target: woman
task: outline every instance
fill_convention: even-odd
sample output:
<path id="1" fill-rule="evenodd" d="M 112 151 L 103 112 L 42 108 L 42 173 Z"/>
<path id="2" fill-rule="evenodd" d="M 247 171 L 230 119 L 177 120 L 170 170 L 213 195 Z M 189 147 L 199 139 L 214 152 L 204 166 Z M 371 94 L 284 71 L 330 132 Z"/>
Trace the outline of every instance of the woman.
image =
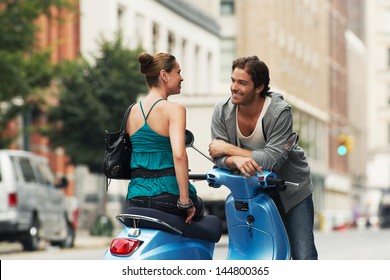
<path id="1" fill-rule="evenodd" d="M 127 128 L 133 148 L 132 153 L 131 166 L 133 170 L 132 179 L 129 183 L 128 187 L 127 202 L 129 206 L 133 206 L 155 208 L 173 214 L 184 216 L 186 223 L 191 223 L 192 219 L 196 220 L 203 215 L 203 201 L 197 196 L 195 187 L 189 183 L 188 172 L 188 158 L 185 145 L 186 113 L 185 107 L 167 100 L 168 96 L 180 93 L 182 79 L 180 66 L 173 55 L 162 53 L 153 56 L 147 53 L 141 53 L 138 58 L 140 65 L 140 71 L 145 75 L 145 79 L 149 89 L 148 95 L 141 101 L 133 106 L 127 122 Z"/>

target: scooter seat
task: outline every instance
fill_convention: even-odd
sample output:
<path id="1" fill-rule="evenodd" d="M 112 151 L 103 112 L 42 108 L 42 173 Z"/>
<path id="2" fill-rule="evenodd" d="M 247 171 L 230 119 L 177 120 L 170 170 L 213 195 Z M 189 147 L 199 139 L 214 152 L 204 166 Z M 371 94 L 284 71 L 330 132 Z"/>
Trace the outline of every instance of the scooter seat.
<path id="1" fill-rule="evenodd" d="M 170 214 L 165 212 L 150 208 L 136 207 L 128 207 L 125 213 L 140 216 L 145 216 L 160 220 L 181 231 L 183 236 L 196 239 L 200 239 L 215 243 L 216 243 L 220 240 L 222 233 L 222 221 L 216 216 L 210 215 L 206 215 L 196 221 L 192 220 L 190 224 L 186 224 L 184 218 L 177 215 Z M 134 220 L 137 220 L 137 226 L 140 228 L 149 228 L 162 230 L 177 234 L 178 233 L 160 223 L 156 223 L 149 220 L 143 220 L 139 218 L 126 218 L 124 221 L 125 225 L 131 227 L 134 225 Z"/>

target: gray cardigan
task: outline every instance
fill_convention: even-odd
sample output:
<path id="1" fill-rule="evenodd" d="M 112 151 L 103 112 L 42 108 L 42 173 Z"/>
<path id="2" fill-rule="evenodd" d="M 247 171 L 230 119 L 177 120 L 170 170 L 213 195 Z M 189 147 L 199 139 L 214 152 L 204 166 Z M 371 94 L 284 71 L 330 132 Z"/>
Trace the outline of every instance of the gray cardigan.
<path id="1" fill-rule="evenodd" d="M 283 150 L 283 146 L 292 131 L 293 118 L 290 105 L 286 102 L 281 94 L 270 92 L 267 95 L 273 98 L 262 120 L 264 137 L 266 141 L 264 148 L 252 151 L 252 158 L 265 170 L 269 170 L 274 162 L 279 158 L 278 164 L 274 167 L 276 174 L 287 181 L 295 182 L 300 184 L 298 187 L 294 186 L 288 186 L 286 190 L 280 192 L 281 198 L 286 212 L 298 204 L 312 193 L 314 188 L 311 181 L 310 171 L 310 167 L 303 150 L 299 146 L 284 157 L 280 158 Z M 220 103 L 215 106 L 212 118 L 211 129 L 211 133 L 212 139 L 220 139 L 237 146 L 236 117 L 236 106 L 231 102 L 230 97 L 227 100 Z M 215 165 L 221 168 L 229 169 L 225 163 L 226 156 L 213 159 Z"/>

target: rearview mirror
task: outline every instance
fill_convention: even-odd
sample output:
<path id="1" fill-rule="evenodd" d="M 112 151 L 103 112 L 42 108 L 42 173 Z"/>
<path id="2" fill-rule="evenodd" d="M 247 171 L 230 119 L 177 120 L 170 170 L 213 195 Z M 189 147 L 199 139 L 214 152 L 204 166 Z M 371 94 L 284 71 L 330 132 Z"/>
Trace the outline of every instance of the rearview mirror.
<path id="1" fill-rule="evenodd" d="M 206 158 L 212 162 L 214 161 L 208 156 L 203 153 L 199 150 L 193 145 L 194 141 L 194 136 L 192 132 L 186 129 L 185 134 L 185 144 L 187 148 L 190 147 L 194 149 Z"/>
<path id="2" fill-rule="evenodd" d="M 187 147 L 191 147 L 193 145 L 194 141 L 194 136 L 192 132 L 186 129 L 185 134 L 185 146 Z"/>

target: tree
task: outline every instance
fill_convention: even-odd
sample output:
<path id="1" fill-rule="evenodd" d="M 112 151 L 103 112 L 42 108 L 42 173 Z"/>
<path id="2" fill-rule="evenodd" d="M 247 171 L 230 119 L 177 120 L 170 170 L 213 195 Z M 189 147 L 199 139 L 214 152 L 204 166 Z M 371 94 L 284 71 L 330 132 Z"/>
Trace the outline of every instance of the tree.
<path id="1" fill-rule="evenodd" d="M 49 14 L 52 7 L 63 8 L 70 8 L 69 0 L 1 0 L 0 5 L 0 134 L 7 127 L 10 121 L 27 110 L 37 106 L 42 100 L 37 97 L 40 90 L 48 86 L 52 77 L 53 71 L 50 61 L 50 53 L 46 50 L 41 50 L 36 47 L 36 34 L 39 29 L 34 23 L 38 17 L 45 14 Z M 0 148 L 7 147 L 13 138 L 1 135 L 0 140 Z"/>
<path id="2" fill-rule="evenodd" d="M 112 131 L 118 131 L 126 107 L 136 100 L 138 94 L 145 92 L 146 88 L 143 76 L 140 74 L 137 57 L 141 50 L 132 50 L 124 48 L 119 34 L 117 38 L 113 43 L 102 39 L 100 43 L 100 56 L 95 58 L 95 64 L 92 65 L 85 60 L 71 61 L 61 64 L 58 71 L 58 76 L 60 92 L 58 105 L 50 108 L 49 117 L 52 126 L 46 131 L 52 144 L 63 147 L 72 160 L 73 164 L 86 164 L 92 172 L 100 173 L 104 152 L 104 136 L 105 130 Z"/>

